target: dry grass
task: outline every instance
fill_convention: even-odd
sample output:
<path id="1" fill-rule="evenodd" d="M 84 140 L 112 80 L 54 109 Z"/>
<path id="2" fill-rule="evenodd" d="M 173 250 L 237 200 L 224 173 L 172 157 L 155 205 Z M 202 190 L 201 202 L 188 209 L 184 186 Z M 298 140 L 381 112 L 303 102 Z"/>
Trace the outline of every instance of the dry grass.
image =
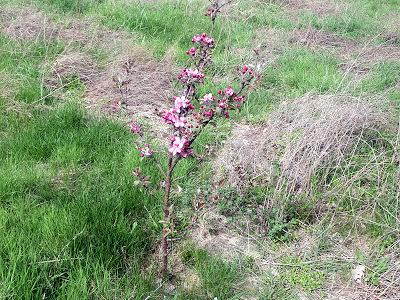
<path id="1" fill-rule="evenodd" d="M 39 38 L 56 38 L 59 34 L 59 28 L 48 18 L 42 13 L 33 7 L 26 7 L 22 8 L 14 7 L 4 7 L 0 13 L 0 30 L 12 38 L 22 40 L 33 40 Z"/>
<path id="2" fill-rule="evenodd" d="M 348 54 L 354 52 L 357 44 L 356 41 L 346 38 L 340 36 L 336 34 L 319 30 L 314 29 L 310 27 L 306 30 L 302 30 L 298 29 L 294 30 L 290 39 L 291 43 L 299 44 L 308 47 L 312 49 L 320 49 L 333 50 L 339 54 Z"/>
<path id="3" fill-rule="evenodd" d="M 69 17 L 61 22 L 51 19 L 36 8 L 31 6 L 18 7 L 8 6 L 3 9 L 0 13 L 0 30 L 9 37 L 18 40 L 33 40 L 37 39 L 50 40 L 60 40 L 68 44 L 77 43 L 87 47 L 92 46 L 100 46 L 103 48 L 111 48 L 123 43 L 132 39 L 132 35 L 122 31 L 112 31 L 101 25 L 95 20 L 88 18 L 80 19 Z"/>
<path id="4" fill-rule="evenodd" d="M 388 122 L 382 107 L 375 102 L 360 101 L 360 99 L 348 96 L 317 96 L 307 95 L 290 103 L 284 102 L 279 107 L 271 116 L 268 122 L 260 126 L 240 125 L 234 130 L 232 138 L 226 144 L 219 155 L 216 163 L 218 171 L 227 177 L 229 185 L 239 188 L 262 181 L 274 185 L 278 191 L 285 190 L 289 192 L 299 192 L 308 190 L 312 178 L 318 171 L 326 174 L 319 177 L 321 181 L 351 153 L 360 141 L 371 138 L 380 130 L 387 128 Z"/>
<path id="5" fill-rule="evenodd" d="M 284 30 L 271 28 L 262 28 L 256 31 L 253 42 L 255 44 L 258 55 L 257 59 L 262 67 L 273 64 L 285 50 L 293 48 L 293 46 L 306 47 L 314 51 L 321 53 L 329 52 L 341 61 L 340 68 L 353 83 L 357 84 L 364 78 L 375 65 L 385 62 L 396 62 L 400 60 L 400 48 L 396 44 L 396 36 L 381 36 L 388 40 L 380 44 L 376 44 L 377 36 L 363 42 L 341 36 L 337 34 L 325 31 L 319 30 L 310 27 L 307 29 L 296 29 L 290 32 Z M 249 52 L 239 49 L 236 54 L 242 57 L 247 53 L 246 59 L 249 61 L 255 60 L 255 56 L 249 56 Z"/>
<path id="6" fill-rule="evenodd" d="M 72 52 L 70 53 L 65 53 L 61 55 L 56 59 L 51 67 L 50 72 L 52 76 L 47 80 L 47 85 L 53 88 L 57 88 L 66 84 L 64 81 L 67 78 L 74 75 L 78 77 L 80 81 L 87 84 L 92 83 L 99 78 L 100 72 L 96 65 L 93 61 L 90 56 L 81 52 Z"/>
<path id="7" fill-rule="evenodd" d="M 395 43 L 396 36 L 387 36 L 387 42 L 379 45 L 375 45 L 374 42 L 375 37 L 363 43 L 357 42 L 356 40 L 345 38 L 333 33 L 308 28 L 307 30 L 294 30 L 289 39 L 289 43 L 305 46 L 311 49 L 321 51 L 331 51 L 343 62 L 341 66 L 344 71 L 352 74 L 355 79 L 359 79 L 364 75 L 376 64 L 384 62 L 396 62 L 400 60 L 400 47 L 396 46 Z"/>
<path id="8" fill-rule="evenodd" d="M 210 253 L 219 255 L 228 260 L 232 261 L 239 257 L 251 257 L 259 261 L 262 257 L 262 255 L 259 248 L 251 238 L 237 233 L 233 230 L 228 227 L 230 227 L 226 218 L 218 213 L 213 207 L 211 207 L 202 211 L 200 218 L 198 220 L 197 225 L 191 234 L 191 238 L 196 244 L 198 246 L 205 249 Z"/>
<path id="9" fill-rule="evenodd" d="M 339 14 L 345 10 L 345 3 L 339 2 L 332 0 L 276 0 L 274 1 L 284 6 L 290 16 L 297 18 L 301 13 L 305 12 L 309 12 L 317 15 L 321 17 L 329 15 L 335 15 Z"/>
<path id="10" fill-rule="evenodd" d="M 140 118 L 153 125 L 150 134 L 155 137 L 164 137 L 168 128 L 160 122 L 159 111 L 167 107 L 173 92 L 172 81 L 175 67 L 171 58 L 167 56 L 161 61 L 156 61 L 149 52 L 140 47 L 130 46 L 125 48 L 123 52 L 116 56 L 112 56 L 105 64 L 99 66 L 87 53 L 76 51 L 66 52 L 59 56 L 50 67 L 45 82 L 61 99 L 64 93 L 63 88 L 68 86 L 73 78 L 78 78 L 85 87 L 83 97 L 86 101 L 85 107 L 93 112 L 118 118 L 125 122 L 133 118 Z M 115 109 L 115 103 L 121 100 L 122 96 L 113 78 L 120 78 L 127 82 L 125 95 L 127 104 L 126 109 Z"/>
<path id="11" fill-rule="evenodd" d="M 172 56 L 168 54 L 160 61 L 155 60 L 151 52 L 138 46 L 133 45 L 134 36 L 122 31 L 111 31 L 89 17 L 82 19 L 70 17 L 65 18 L 63 22 L 52 20 L 34 7 L 17 7 L 9 6 L 0 12 L 0 30 L 12 39 L 21 40 L 61 40 L 66 46 L 64 52 L 49 65 L 45 66 L 47 70 L 44 82 L 52 91 L 52 95 L 56 94 L 60 99 L 65 96 L 65 87 L 69 86 L 72 78 L 78 78 L 85 87 L 84 97 L 87 108 L 95 112 L 117 117 L 125 121 L 133 117 L 145 118 L 148 122 L 155 125 L 152 132 L 154 136 L 164 135 L 166 130 L 160 123 L 157 110 L 162 109 L 168 106 L 168 100 L 172 95 L 172 82 L 176 71 Z M 122 78 L 128 82 L 126 95 L 127 101 L 127 110 L 122 114 L 116 112 L 114 103 L 121 100 L 121 95 L 113 79 Z M 100 63 L 93 58 L 92 52 L 104 54 L 107 58 Z M 128 73 L 126 66 L 129 66 Z"/>

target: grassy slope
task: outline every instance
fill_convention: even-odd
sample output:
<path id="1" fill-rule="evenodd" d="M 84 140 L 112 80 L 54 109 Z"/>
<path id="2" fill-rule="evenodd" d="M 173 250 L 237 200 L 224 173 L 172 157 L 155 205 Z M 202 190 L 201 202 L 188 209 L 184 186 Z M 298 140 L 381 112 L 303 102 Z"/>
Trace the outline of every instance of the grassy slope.
<path id="1" fill-rule="evenodd" d="M 147 273 L 140 270 L 153 249 L 160 229 L 160 209 L 157 195 L 148 195 L 133 187 L 132 169 L 140 165 L 151 175 L 155 185 L 159 177 L 151 165 L 144 165 L 133 155 L 132 138 L 121 125 L 102 119 L 96 119 L 84 112 L 73 96 L 64 103 L 50 97 L 40 101 L 47 93 L 41 83 L 41 62 L 49 60 L 62 51 L 63 45 L 41 42 L 16 42 L 0 35 L 0 74 L 6 74 L 8 80 L 2 87 L 13 87 L 8 99 L 1 99 L 0 141 L 0 217 L 0 298 L 30 299 L 43 297 L 47 299 L 128 298 L 142 299 L 156 289 L 152 267 Z M 175 49 L 178 64 L 182 64 L 185 57 L 180 55 L 187 46 L 187 42 L 194 33 L 210 30 L 208 23 L 198 11 L 200 6 L 187 6 L 185 1 L 162 4 L 130 4 L 107 1 L 48 0 L 37 2 L 41 8 L 53 13 L 82 14 L 98 16 L 104 24 L 114 29 L 123 29 L 136 33 L 144 45 L 153 49 L 156 56 L 161 56 L 171 47 Z M 266 4 L 259 7 L 240 3 L 240 9 L 247 19 L 243 21 L 241 13 L 216 28 L 215 35 L 219 42 L 213 74 L 221 77 L 244 59 L 233 54 L 236 48 L 252 48 L 252 31 L 265 26 L 286 30 L 309 25 L 359 39 L 371 37 L 379 31 L 379 18 L 389 11 L 400 10 L 399 1 L 393 0 L 384 5 L 377 5 L 378 1 L 368 0 L 368 5 L 361 5 L 361 1 L 356 1 L 343 15 L 320 18 L 311 14 L 304 15 L 297 24 L 285 17 L 285 13 L 278 5 Z M 335 91 L 343 75 L 338 67 L 338 60 L 327 53 L 311 51 L 303 48 L 289 48 L 278 57 L 277 64 L 267 69 L 261 90 L 253 94 L 252 104 L 237 118 L 252 121 L 262 121 L 273 104 L 288 96 L 295 97 L 308 92 L 329 93 Z M 240 275 L 242 271 L 236 263 L 226 263 L 190 246 L 182 254 L 185 265 L 197 272 L 201 282 L 199 290 L 178 292 L 175 299 L 232 299 L 241 295 L 235 287 L 241 280 Z M 297 271 L 291 271 L 278 280 L 267 275 L 265 279 L 265 288 L 260 295 L 260 299 L 293 299 L 289 291 L 292 286 L 317 288 L 322 285 L 319 271 L 311 270 L 297 261 L 289 261 L 300 265 Z M 387 228 L 398 228 L 397 215 L 398 209 L 394 191 L 383 198 L 371 219 L 366 234 L 378 236 L 387 233 Z M 394 86 L 400 79 L 398 64 L 379 64 L 354 92 L 376 94 Z M 207 168 L 198 170 L 201 179 L 180 183 L 186 191 L 179 201 L 187 207 L 199 183 L 207 185 Z M 361 204 L 349 195 L 340 198 L 341 208 L 346 214 L 354 215 Z M 372 200 L 379 194 L 372 182 L 368 188 L 360 184 L 360 190 Z M 199 146 L 210 142 L 210 135 L 220 134 L 211 130 L 202 140 Z M 384 171 L 392 180 L 396 171 L 390 164 Z M 178 172 L 183 176 L 194 163 L 189 161 Z M 391 92 L 390 96 L 395 103 L 400 101 L 398 93 Z M 362 165 L 362 155 L 356 160 Z"/>

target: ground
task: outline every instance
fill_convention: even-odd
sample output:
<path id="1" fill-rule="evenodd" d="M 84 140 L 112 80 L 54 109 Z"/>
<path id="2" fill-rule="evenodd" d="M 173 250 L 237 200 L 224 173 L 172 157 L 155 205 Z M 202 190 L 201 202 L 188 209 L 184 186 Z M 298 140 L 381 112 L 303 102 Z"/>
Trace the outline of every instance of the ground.
<path id="1" fill-rule="evenodd" d="M 170 279 L 162 285 L 158 274 L 162 208 L 161 175 L 155 165 L 140 159 L 134 147 L 134 138 L 125 124 L 132 119 L 138 119 L 149 133 L 149 139 L 164 147 L 168 131 L 157 116 L 179 90 L 175 78 L 187 61 L 185 53 L 194 34 L 211 31 L 211 23 L 204 15 L 207 0 L 131 0 L 0 0 L 0 299 L 400 299 L 400 169 L 400 113 L 400 0 L 364 0 L 235 0 L 224 8 L 213 32 L 217 42 L 209 77 L 202 91 L 224 87 L 235 79 L 237 65 L 250 64 L 262 75 L 242 110 L 203 133 L 195 145 L 198 157 L 186 159 L 178 166 L 172 190 L 174 221 L 170 238 Z M 139 168 L 148 183 L 143 187 L 131 173 Z M 115 84 L 119 79 L 128 82 L 126 91 L 121 95 Z M 115 106 L 122 96 L 126 99 L 126 110 Z"/>

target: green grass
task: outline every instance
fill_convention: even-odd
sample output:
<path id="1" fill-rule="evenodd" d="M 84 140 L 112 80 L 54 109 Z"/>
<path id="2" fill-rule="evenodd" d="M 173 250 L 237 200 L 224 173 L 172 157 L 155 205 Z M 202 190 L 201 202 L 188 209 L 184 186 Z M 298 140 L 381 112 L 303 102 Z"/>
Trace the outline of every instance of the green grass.
<path id="1" fill-rule="evenodd" d="M 237 267 L 232 263 L 228 263 L 218 258 L 211 256 L 205 251 L 200 249 L 196 249 L 193 245 L 186 245 L 181 254 L 183 262 L 190 268 L 192 268 L 199 276 L 201 283 L 201 289 L 193 291 L 182 291 L 182 295 L 177 297 L 180 299 L 212 299 L 216 298 L 221 299 L 237 299 L 237 294 L 234 289 L 239 279 L 239 275 Z"/>
<path id="2" fill-rule="evenodd" d="M 343 75 L 338 68 L 338 60 L 334 57 L 321 52 L 314 52 L 310 50 L 302 48 L 287 50 L 279 57 L 275 66 L 271 66 L 266 69 L 263 80 L 265 88 L 275 91 L 279 94 L 283 94 L 292 97 L 297 97 L 309 92 L 314 92 L 322 94 L 335 91 L 338 87 L 343 77 Z"/>
<path id="3" fill-rule="evenodd" d="M 154 246 L 154 242 L 160 230 L 160 225 L 154 221 L 159 219 L 161 211 L 157 195 L 149 195 L 133 187 L 132 169 L 140 164 L 157 181 L 158 173 L 153 168 L 140 163 L 132 146 L 132 136 L 123 126 L 108 120 L 91 118 L 79 105 L 77 100 L 71 99 L 62 104 L 56 98 L 51 102 L 40 101 L 47 93 L 42 84 L 41 64 L 46 60 L 50 60 L 63 49 L 58 44 L 15 42 L 0 35 L 0 72 L 7 75 L 7 80 L 16 86 L 10 97 L 1 100 L 0 135 L 0 220 L 0 298 L 11 299 L 71 299 L 126 298 L 143 299 L 154 291 L 152 271 L 142 275 L 141 266 Z M 31 103 L 48 103 L 50 107 L 34 107 Z M 19 101 L 23 105 L 14 107 Z"/>
<path id="4" fill-rule="evenodd" d="M 382 92 L 387 89 L 395 86 L 400 80 L 400 63 L 394 62 L 384 62 L 376 65 L 374 67 L 365 79 L 363 79 L 358 88 L 362 92 L 377 93 Z"/>
<path id="5" fill-rule="evenodd" d="M 116 285 L 118 293 L 133 293 L 135 299 L 141 299 L 152 288 L 151 281 L 140 276 L 140 267 L 153 243 L 160 226 L 150 220 L 159 218 L 160 211 L 157 197 L 147 195 L 134 188 L 131 169 L 139 163 L 132 150 L 130 134 L 122 127 L 109 121 L 90 119 L 76 104 L 68 103 L 48 112 L 34 111 L 32 117 L 28 119 L 12 114 L 7 115 L 8 125 L 1 130 L 8 136 L 0 144 L 2 165 L 1 170 L 0 193 L 2 222 L 0 229 L 1 240 L 0 271 L 1 283 L 0 296 L 18 295 L 20 299 L 41 298 L 44 294 L 48 298 L 67 298 L 68 294 L 77 297 L 110 297 Z M 149 174 L 158 174 L 153 169 Z"/>
<path id="6" fill-rule="evenodd" d="M 157 56 L 161 56 L 169 49 L 176 49 L 177 56 L 182 62 L 186 60 L 185 52 L 190 46 L 191 38 L 196 34 L 204 32 L 210 33 L 211 29 L 210 21 L 198 12 L 204 10 L 204 4 L 198 1 L 193 2 L 190 6 L 186 5 L 185 1 L 169 2 L 165 0 L 160 3 L 148 4 L 121 4 L 117 6 L 107 3 L 99 7 L 95 14 L 100 14 L 105 25 L 115 29 L 123 29 L 137 34 L 140 42 L 146 46 L 152 48 Z M 223 25 L 218 23 L 213 35 L 218 43 L 218 52 L 222 52 L 227 48 L 245 44 L 249 41 L 248 26 L 242 22 L 232 22 L 226 21 Z"/>
<path id="7" fill-rule="evenodd" d="M 105 0 L 45 0 L 43 1 L 38 1 L 38 4 L 45 6 L 43 7 L 50 6 L 56 8 L 59 12 L 64 13 L 70 13 L 81 14 L 86 13 L 91 9 L 105 2 Z"/>
<path id="8" fill-rule="evenodd" d="M 0 33 L 0 71 L 7 80 L 0 83 L 0 88 L 7 91 L 7 93 L 11 94 L 16 101 L 20 101 L 28 103 L 37 100 L 46 96 L 50 92 L 42 85 L 43 77 L 43 71 L 40 65 L 45 59 L 50 60 L 63 51 L 63 45 L 59 43 L 48 43 L 39 40 L 32 43 L 14 41 L 6 37 Z"/>
<path id="9" fill-rule="evenodd" d="M 311 292 L 321 288 L 325 280 L 325 273 L 317 268 L 313 267 L 308 264 L 303 262 L 297 258 L 291 257 L 284 259 L 286 263 L 290 264 L 289 270 L 282 276 L 282 280 L 283 280 L 292 285 L 299 287 L 308 292 Z"/>

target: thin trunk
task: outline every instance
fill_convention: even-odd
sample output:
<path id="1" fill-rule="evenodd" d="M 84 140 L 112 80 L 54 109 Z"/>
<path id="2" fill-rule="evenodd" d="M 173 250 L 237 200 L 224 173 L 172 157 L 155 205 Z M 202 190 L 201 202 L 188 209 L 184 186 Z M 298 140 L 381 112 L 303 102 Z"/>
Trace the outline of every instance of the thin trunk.
<path id="1" fill-rule="evenodd" d="M 169 200 L 171 184 L 171 178 L 173 167 L 173 158 L 171 154 L 169 154 L 168 163 L 168 167 L 166 179 L 165 184 L 164 207 L 163 211 L 164 211 L 162 242 L 162 261 L 161 274 L 164 279 L 167 275 L 168 269 L 168 245 L 167 238 L 169 231 Z"/>

